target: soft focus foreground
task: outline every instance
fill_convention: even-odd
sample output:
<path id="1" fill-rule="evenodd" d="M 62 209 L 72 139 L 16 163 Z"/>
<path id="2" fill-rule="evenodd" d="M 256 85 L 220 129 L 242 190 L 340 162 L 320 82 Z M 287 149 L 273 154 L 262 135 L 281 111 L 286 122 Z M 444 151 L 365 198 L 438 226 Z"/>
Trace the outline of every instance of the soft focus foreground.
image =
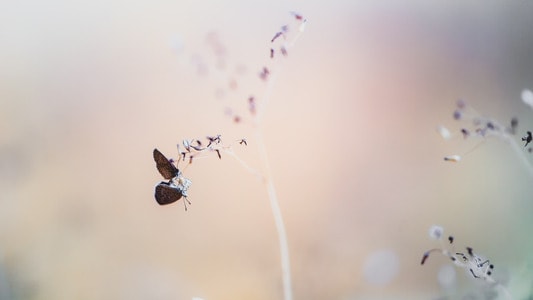
<path id="1" fill-rule="evenodd" d="M 177 142 L 221 133 L 224 140 L 235 144 L 235 153 L 254 168 L 260 167 L 256 145 L 239 146 L 239 139 L 252 140 L 250 126 L 232 117 L 247 114 L 249 96 L 271 95 L 262 116 L 262 128 L 288 236 L 295 299 L 473 299 L 507 298 L 505 292 L 487 292 L 486 282 L 472 278 L 467 269 L 455 268 L 447 256 L 433 255 L 421 266 L 423 252 L 439 246 L 426 233 L 436 223 L 455 236 L 458 251 L 468 246 L 494 264 L 494 277 L 505 285 L 514 299 L 528 299 L 533 289 L 533 243 L 530 237 L 533 177 L 513 149 L 499 139 L 488 139 L 480 145 L 459 136 L 446 141 L 435 130 L 441 123 L 456 134 L 462 128 L 452 119 L 457 99 L 461 98 L 483 115 L 506 122 L 515 116 L 518 120 L 516 143 L 533 127 L 533 111 L 520 100 L 523 89 L 533 88 L 533 18 L 533 2 L 466 4 L 419 1 L 405 3 L 277 1 L 259 2 L 234 0 L 223 2 L 180 1 L 176 3 L 116 1 L 7 3 L 0 11 L 0 294 L 2 299 L 282 299 L 279 246 L 264 184 L 231 157 L 211 155 L 193 162 L 183 173 L 193 182 L 187 192 L 191 204 L 186 213 L 181 202 L 159 207 L 154 198 L 154 187 L 161 179 L 151 155 L 154 148 L 177 160 Z M 274 82 L 267 83 L 258 76 L 265 65 L 272 64 L 270 52 L 272 35 L 290 20 L 295 9 L 309 20 L 305 32 L 285 56 L 277 50 Z M 443 156 L 462 154 L 458 163 L 443 161 Z"/>

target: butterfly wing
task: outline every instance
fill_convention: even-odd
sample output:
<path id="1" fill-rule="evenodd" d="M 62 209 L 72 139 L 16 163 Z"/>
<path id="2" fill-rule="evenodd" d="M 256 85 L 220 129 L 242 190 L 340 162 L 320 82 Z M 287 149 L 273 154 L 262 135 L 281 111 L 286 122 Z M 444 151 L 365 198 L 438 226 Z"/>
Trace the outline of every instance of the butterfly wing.
<path id="1" fill-rule="evenodd" d="M 177 201 L 178 200 L 182 197 L 182 192 L 177 188 L 171 186 L 167 183 L 165 182 L 161 182 L 156 186 L 155 191 L 155 198 L 159 205 L 163 205 L 170 204 Z"/>
<path id="2" fill-rule="evenodd" d="M 166 179 L 170 179 L 174 177 L 178 174 L 178 170 L 160 151 L 156 149 L 154 149 L 153 154 L 154 159 L 156 163 L 157 168 L 161 175 Z"/>

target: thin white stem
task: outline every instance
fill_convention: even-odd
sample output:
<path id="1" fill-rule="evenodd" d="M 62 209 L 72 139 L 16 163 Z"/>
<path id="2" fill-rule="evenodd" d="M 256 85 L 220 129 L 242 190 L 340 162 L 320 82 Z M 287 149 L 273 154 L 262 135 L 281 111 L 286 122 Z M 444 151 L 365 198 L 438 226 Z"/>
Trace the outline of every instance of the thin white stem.
<path id="1" fill-rule="evenodd" d="M 513 300 L 514 299 L 509 290 L 503 285 L 499 283 L 497 283 L 496 287 L 498 287 L 502 292 L 505 296 L 505 299 L 509 300 Z"/>
<path id="2" fill-rule="evenodd" d="M 260 126 L 263 114 L 270 97 L 275 80 L 277 76 L 277 72 L 272 72 L 265 91 L 264 97 L 262 98 L 263 102 L 259 108 L 258 113 L 255 119 L 254 133 L 261 161 L 265 171 L 264 182 L 266 186 L 272 212 L 277 230 L 280 248 L 280 254 L 282 273 L 282 278 L 284 298 L 286 300 L 292 300 L 292 289 L 289 251 L 287 237 L 281 211 L 277 197 L 275 186 L 273 182 L 267 153 Z"/>
<path id="3" fill-rule="evenodd" d="M 510 144 L 511 148 L 514 150 L 518 157 L 522 160 L 523 164 L 523 165 L 527 170 L 532 177 L 533 175 L 533 166 L 530 161 L 527 157 L 522 147 L 519 146 L 514 139 L 507 135 L 501 137 Z"/>
<path id="4" fill-rule="evenodd" d="M 281 211 L 277 197 L 276 189 L 271 176 L 266 148 L 264 144 L 260 129 L 256 127 L 255 137 L 258 147 L 261 160 L 265 168 L 266 175 L 264 179 L 276 227 L 280 246 L 280 250 L 282 273 L 282 277 L 284 297 L 285 300 L 292 300 L 292 288 L 290 266 L 290 260 L 288 242 Z"/>
<path id="5" fill-rule="evenodd" d="M 263 180 L 266 186 L 269 200 L 278 235 L 280 250 L 280 254 L 282 273 L 283 292 L 285 300 L 293 300 L 291 279 L 290 262 L 289 249 L 287 236 L 277 195 L 270 168 L 270 165 L 261 129 L 261 124 L 262 118 L 269 101 L 271 93 L 279 71 L 279 64 L 277 63 L 270 70 L 271 74 L 267 84 L 264 95 L 259 103 L 256 115 L 254 119 L 254 133 L 261 161 L 263 165 L 265 174 Z M 287 50 L 293 47 L 296 41 L 300 36 L 303 30 L 303 28 L 291 42 L 286 45 Z"/>
<path id="6" fill-rule="evenodd" d="M 260 129 L 256 125 L 255 130 L 255 139 L 258 149 L 261 161 L 264 167 L 265 176 L 263 175 L 255 169 L 250 166 L 233 152 L 231 148 L 224 148 L 224 153 L 228 154 L 238 161 L 245 169 L 263 181 L 266 186 L 269 200 L 278 236 L 280 248 L 280 254 L 282 273 L 283 291 L 285 300 L 292 300 L 292 288 L 290 266 L 290 260 L 288 242 L 287 236 L 280 208 L 274 183 L 273 182 L 267 152 Z"/>
<path id="7" fill-rule="evenodd" d="M 233 157 L 235 159 L 249 172 L 258 178 L 262 181 L 266 181 L 264 176 L 258 171 L 249 165 L 237 155 L 230 149 L 226 149 L 225 148 L 224 153 L 229 155 Z"/>

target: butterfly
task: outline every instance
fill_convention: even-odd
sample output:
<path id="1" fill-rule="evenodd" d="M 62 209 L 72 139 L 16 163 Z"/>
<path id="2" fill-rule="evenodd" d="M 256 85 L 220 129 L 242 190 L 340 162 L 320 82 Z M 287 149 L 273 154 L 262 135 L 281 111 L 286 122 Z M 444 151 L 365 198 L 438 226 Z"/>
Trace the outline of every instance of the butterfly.
<path id="1" fill-rule="evenodd" d="M 156 162 L 156 166 L 159 172 L 168 182 L 162 181 L 155 186 L 155 198 L 159 205 L 164 205 L 173 203 L 184 197 L 185 210 L 187 210 L 187 203 L 191 204 L 187 197 L 187 191 L 192 182 L 183 176 L 180 170 L 158 150 L 154 149 L 153 153 L 154 161 Z"/>
<path id="2" fill-rule="evenodd" d="M 180 172 L 172 163 L 172 162 L 165 157 L 158 149 L 154 149 L 153 154 L 154 159 L 156 163 L 156 166 L 158 170 L 163 177 L 164 178 L 168 180 L 173 178 L 177 176 Z"/>

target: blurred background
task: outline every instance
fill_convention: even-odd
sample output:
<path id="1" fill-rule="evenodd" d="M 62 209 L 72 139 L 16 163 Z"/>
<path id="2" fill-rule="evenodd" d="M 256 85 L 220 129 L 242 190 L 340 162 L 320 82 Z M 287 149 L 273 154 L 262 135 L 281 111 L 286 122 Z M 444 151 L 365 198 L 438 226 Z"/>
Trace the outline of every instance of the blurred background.
<path id="1" fill-rule="evenodd" d="M 530 299 L 533 288 L 532 177 L 524 163 L 508 144 L 490 138 L 457 163 L 443 162 L 444 155 L 468 153 L 478 142 L 455 138 L 445 142 L 435 129 L 441 124 L 456 132 L 463 126 L 452 118 L 457 99 L 464 99 L 479 112 L 507 124 L 513 116 L 519 119 L 516 141 L 533 127 L 532 110 L 520 101 L 521 90 L 533 87 L 533 1 L 408 1 L 158 1 L 8 1 L 1 4 L 0 21 L 0 299 L 282 299 L 282 287 L 278 239 L 264 184 L 229 156 L 200 158 L 183 171 L 193 183 L 188 193 L 192 204 L 185 213 L 182 201 L 162 207 L 154 201 L 154 187 L 161 179 L 151 155 L 155 147 L 171 158 L 178 158 L 177 142 L 219 134 L 246 163 L 263 172 L 247 111 L 247 98 L 252 95 L 262 104 L 269 94 L 261 125 L 288 236 L 295 299 L 495 299 L 504 295 L 450 264 L 449 259 L 437 254 L 421 267 L 422 253 L 441 244 L 429 238 L 428 228 L 436 223 L 455 236 L 458 250 L 468 245 L 495 264 L 494 276 L 517 299 Z M 292 10 L 308 18 L 307 27 L 286 56 L 269 57 L 272 36 L 288 23 L 291 35 L 298 29 Z M 257 76 L 264 66 L 274 70 L 266 83 Z M 242 115 L 243 121 L 235 124 L 230 114 Z M 234 142 L 246 137 L 247 147 Z"/>

